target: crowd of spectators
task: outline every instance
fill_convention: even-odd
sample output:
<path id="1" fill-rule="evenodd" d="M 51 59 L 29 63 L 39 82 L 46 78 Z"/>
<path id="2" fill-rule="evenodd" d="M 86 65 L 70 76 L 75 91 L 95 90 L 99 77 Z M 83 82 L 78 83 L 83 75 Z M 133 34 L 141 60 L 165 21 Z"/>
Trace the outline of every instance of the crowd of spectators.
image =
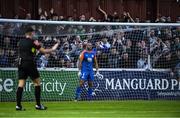
<path id="1" fill-rule="evenodd" d="M 19 19 L 34 20 L 32 19 L 41 20 L 59 21 L 86 21 L 95 22 L 93 21 L 101 22 L 105 21 L 106 22 L 138 22 L 136 23 L 143 22 L 154 22 L 159 23 L 157 22 L 166 23 L 176 22 L 179 23 L 180 21 L 180 16 L 176 16 L 178 17 L 173 22 L 170 16 L 164 16 L 160 14 L 158 14 L 156 20 L 152 19 L 143 19 L 143 20 L 138 17 L 132 18 L 131 14 L 127 11 L 123 11 L 123 13 L 122 14 L 118 14 L 116 11 L 112 14 L 108 14 L 106 11 L 101 8 L 101 6 L 98 6 L 97 10 L 100 11 L 97 13 L 100 13 L 103 17 L 99 19 L 94 18 L 96 17 L 90 16 L 88 17 L 83 14 L 82 13 L 79 17 L 69 16 L 58 15 L 57 11 L 54 10 L 54 8 L 52 8 L 48 11 L 44 10 L 41 8 L 38 9 L 38 16 L 36 18 L 32 17 L 32 14 L 27 12 L 25 16 L 19 16 L 17 13 L 14 17 L 14 19 Z M 0 18 L 5 18 L 1 15 L 0 13 Z"/>
<path id="2" fill-rule="evenodd" d="M 50 47 L 58 40 L 60 41 L 60 45 L 57 51 L 50 54 L 43 55 L 38 52 L 36 58 L 38 67 L 42 68 L 49 67 L 60 67 L 75 68 L 77 67 L 76 63 L 80 54 L 84 48 L 85 44 L 89 41 L 93 44 L 93 51 L 95 51 L 97 56 L 100 68 L 141 68 L 145 69 L 154 68 L 172 68 L 176 62 L 180 60 L 180 53 L 176 50 L 180 50 L 180 27 L 152 27 L 118 26 L 84 26 L 80 25 L 76 26 L 68 25 L 57 25 L 37 24 L 35 25 L 31 25 L 36 31 L 36 35 L 35 39 L 39 40 L 42 44 L 42 46 L 47 48 Z M 16 67 L 17 56 L 18 50 L 18 41 L 23 37 L 26 27 L 29 27 L 30 24 L 26 24 L 18 23 L 15 24 L 11 23 L 0 23 L 0 67 Z M 139 18 L 133 19 L 128 12 L 124 12 L 121 20 L 115 11 L 113 15 L 108 15 L 99 5 L 98 10 L 104 15 L 104 19 L 101 21 L 116 22 L 141 22 Z M 71 21 L 76 20 L 72 17 L 69 17 L 66 19 L 62 16 L 58 16 L 55 12 L 53 8 L 48 13 L 40 8 L 39 11 L 39 15 L 38 19 L 43 20 L 65 20 Z M 79 21 L 100 21 L 95 19 L 91 16 L 88 20 L 84 14 L 79 17 Z M 161 17 L 157 18 L 156 22 L 171 22 L 170 17 Z M 31 15 L 29 12 L 26 16 L 26 19 L 31 19 Z"/>

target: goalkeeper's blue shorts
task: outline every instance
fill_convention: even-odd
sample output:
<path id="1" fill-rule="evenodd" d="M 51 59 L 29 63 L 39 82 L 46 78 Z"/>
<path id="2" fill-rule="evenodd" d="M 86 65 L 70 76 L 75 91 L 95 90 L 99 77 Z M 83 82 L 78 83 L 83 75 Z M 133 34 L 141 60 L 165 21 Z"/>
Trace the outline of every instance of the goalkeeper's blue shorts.
<path id="1" fill-rule="evenodd" d="M 83 72 L 82 70 L 80 79 L 84 81 L 93 81 L 94 79 L 94 72 L 84 72 L 86 71 Z"/>

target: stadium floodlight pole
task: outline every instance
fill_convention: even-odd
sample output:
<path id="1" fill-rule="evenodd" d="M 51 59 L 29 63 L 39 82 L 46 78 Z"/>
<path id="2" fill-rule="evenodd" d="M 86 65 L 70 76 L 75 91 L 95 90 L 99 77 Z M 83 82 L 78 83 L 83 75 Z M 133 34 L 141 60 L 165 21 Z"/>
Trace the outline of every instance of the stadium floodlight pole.
<path id="1" fill-rule="evenodd" d="M 126 26 L 165 26 L 163 27 L 172 26 L 176 26 L 174 27 L 180 26 L 180 23 L 129 23 L 113 22 L 89 22 L 73 21 L 56 21 L 40 20 L 28 20 L 12 19 L 0 19 L 0 23 L 4 23 L 2 22 L 9 23 L 22 23 L 37 24 L 52 24 L 56 25 L 54 24 L 58 25 L 56 24 L 71 25 L 97 25 L 101 26 L 99 25 L 104 26 L 119 26 L 117 25 Z"/>

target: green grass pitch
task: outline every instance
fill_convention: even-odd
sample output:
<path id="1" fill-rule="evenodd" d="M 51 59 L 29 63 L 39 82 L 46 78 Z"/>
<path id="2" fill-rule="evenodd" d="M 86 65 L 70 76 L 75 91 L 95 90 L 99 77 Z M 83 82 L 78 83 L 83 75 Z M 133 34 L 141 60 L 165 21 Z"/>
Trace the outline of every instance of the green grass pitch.
<path id="1" fill-rule="evenodd" d="M 145 118 L 149 117 L 156 118 L 163 117 L 170 118 L 175 117 L 180 118 L 180 101 L 176 101 L 160 100 L 156 101 L 132 100 L 127 100 L 119 101 L 121 100 L 117 101 L 81 101 L 75 102 L 71 101 L 49 102 L 44 102 L 44 105 L 48 106 L 48 110 L 44 111 L 41 111 L 35 110 L 34 106 L 34 102 L 24 102 L 22 103 L 26 111 L 16 111 L 15 108 L 15 102 L 0 102 L 0 117 L 34 117 L 32 118 L 39 117 L 51 117 L 72 118 L 90 118 L 88 117 L 95 118 L 126 118 Z"/>

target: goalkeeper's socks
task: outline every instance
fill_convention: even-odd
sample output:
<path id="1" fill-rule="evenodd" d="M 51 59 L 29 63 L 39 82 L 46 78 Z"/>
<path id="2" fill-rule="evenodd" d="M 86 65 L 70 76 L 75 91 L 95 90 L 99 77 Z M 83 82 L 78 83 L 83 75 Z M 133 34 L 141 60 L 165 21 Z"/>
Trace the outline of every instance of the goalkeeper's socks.
<path id="1" fill-rule="evenodd" d="M 76 94 L 76 99 L 75 97 L 76 100 L 80 99 L 80 97 L 82 89 L 81 87 L 77 87 Z"/>
<path id="2" fill-rule="evenodd" d="M 92 88 L 88 88 L 88 99 L 91 100 L 92 98 L 92 92 L 93 92 Z"/>
<path id="3" fill-rule="evenodd" d="M 36 104 L 40 106 L 41 104 L 40 105 L 40 100 L 41 88 L 40 86 L 35 86 L 35 92 Z"/>
<path id="4" fill-rule="evenodd" d="M 17 106 L 21 107 L 21 101 L 22 97 L 23 87 L 18 87 L 16 94 L 16 96 Z"/>

